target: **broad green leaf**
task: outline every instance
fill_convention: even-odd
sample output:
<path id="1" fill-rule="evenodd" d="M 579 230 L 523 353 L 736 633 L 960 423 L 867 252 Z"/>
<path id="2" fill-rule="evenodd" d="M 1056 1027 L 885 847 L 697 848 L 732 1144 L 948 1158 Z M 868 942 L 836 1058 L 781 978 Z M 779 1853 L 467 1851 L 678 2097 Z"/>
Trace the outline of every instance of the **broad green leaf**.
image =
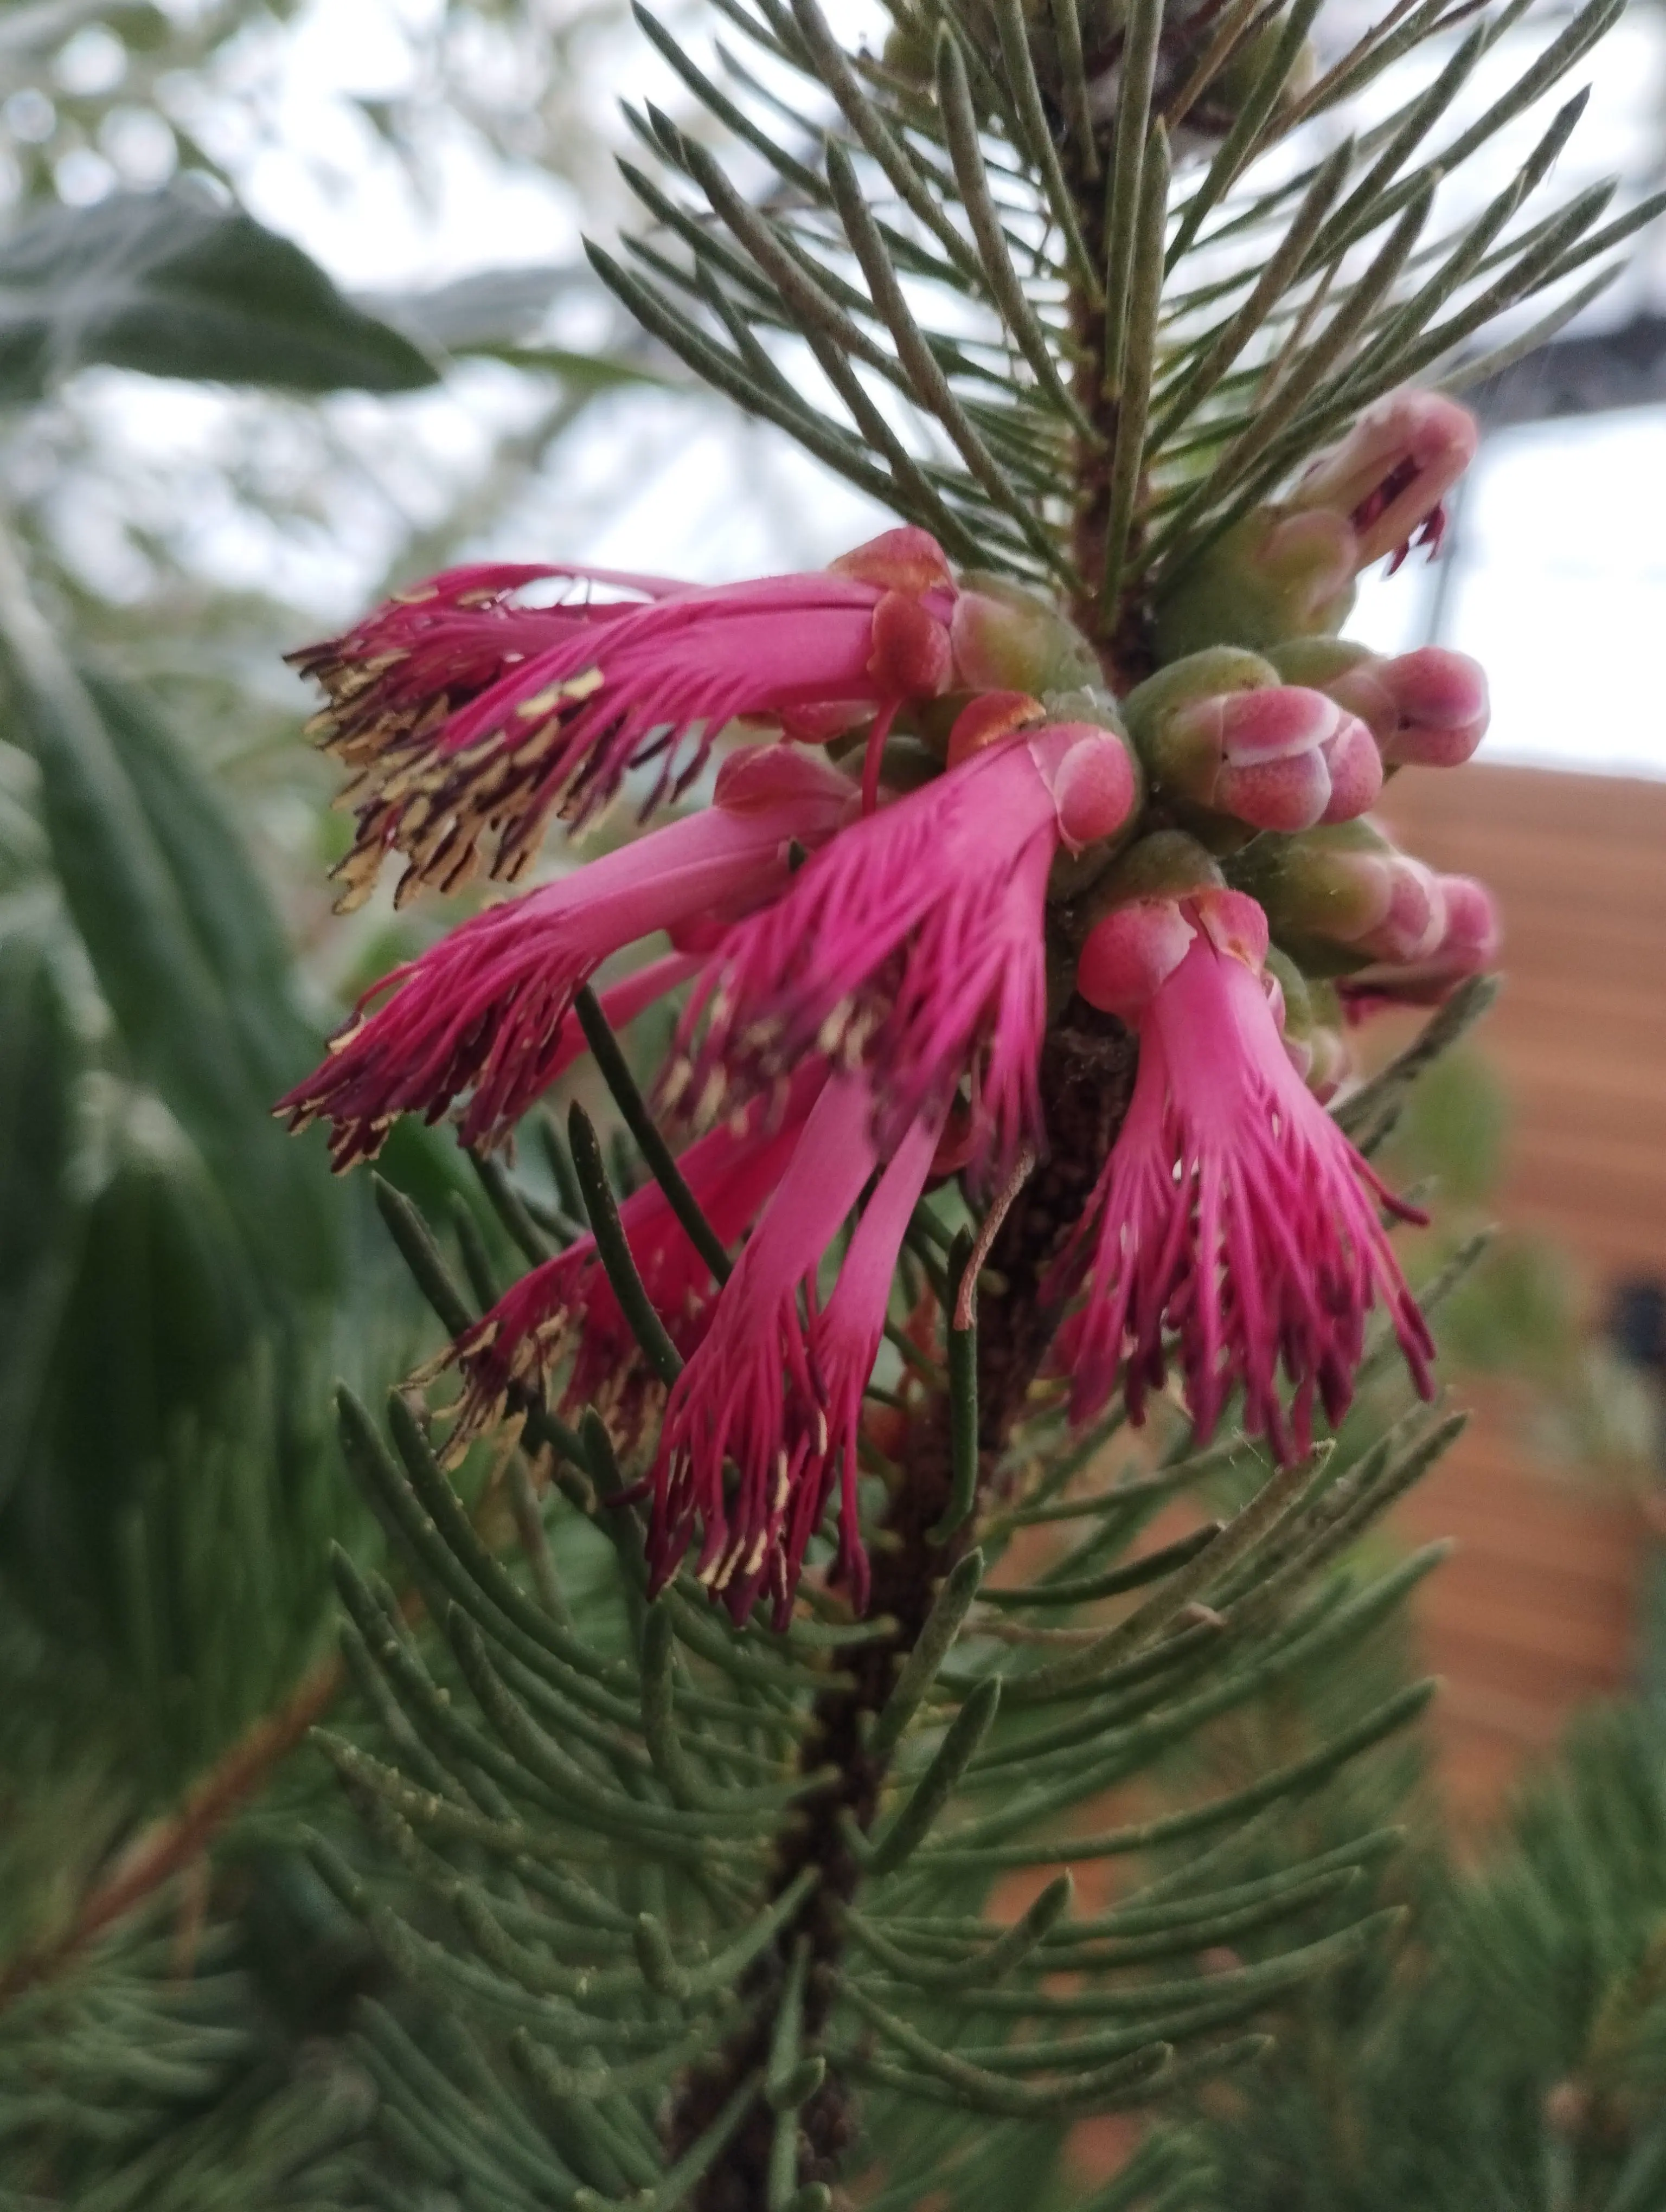
<path id="1" fill-rule="evenodd" d="M 136 1076 L 153 1085 L 192 1138 L 238 1220 L 276 1295 L 327 1291 L 339 1266 L 340 1203 L 312 1147 L 295 1143 L 271 1119 L 273 1048 L 252 1049 L 249 1035 L 270 1002 L 251 983 L 245 963 L 258 959 L 252 923 L 228 943 L 222 922 L 228 866 L 256 899 L 252 866 L 225 832 L 202 834 L 203 810 L 179 804 L 177 759 L 169 830 L 159 836 L 141 795 L 142 784 L 160 811 L 168 805 L 155 744 L 137 781 L 110 728 L 27 594 L 27 584 L 15 565 L 3 592 L 21 738 L 34 755 L 41 776 L 40 811 L 63 893 Z"/>
<path id="2" fill-rule="evenodd" d="M 117 193 L 89 207 L 52 206 L 26 218 L 0 245 L 0 400 L 28 403 L 76 369 L 97 362 L 168 377 L 254 384 L 311 393 L 349 387 L 389 392 L 418 388 L 437 380 L 436 365 L 413 340 L 350 301 L 307 253 L 236 209 L 216 207 L 177 187 L 153 194 Z"/>
<path id="3" fill-rule="evenodd" d="M 240 1030 L 248 1067 L 272 1097 L 296 1081 L 318 1056 L 323 1040 L 295 1005 L 294 966 L 277 914 L 234 823 L 209 778 L 184 754 L 143 692 L 91 671 L 83 671 L 83 680 L 97 708 L 113 750 L 161 854 L 200 952 L 215 972 Z"/>
<path id="4" fill-rule="evenodd" d="M 428 289 L 359 293 L 352 296 L 354 305 L 372 317 L 404 332 L 419 345 L 449 354 L 469 353 L 531 340 L 555 299 L 576 290 L 596 298 L 596 283 L 587 264 L 543 264 L 483 270 Z"/>

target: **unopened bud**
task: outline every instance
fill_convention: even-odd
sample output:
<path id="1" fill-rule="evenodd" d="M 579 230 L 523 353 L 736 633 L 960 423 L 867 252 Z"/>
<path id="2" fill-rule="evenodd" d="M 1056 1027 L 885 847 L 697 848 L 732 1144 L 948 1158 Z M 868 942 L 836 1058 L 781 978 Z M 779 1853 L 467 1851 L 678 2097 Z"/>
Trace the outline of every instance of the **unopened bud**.
<path id="1" fill-rule="evenodd" d="M 1308 977 L 1288 955 L 1274 947 L 1264 957 L 1265 980 L 1278 991 L 1283 1041 L 1286 1054 L 1306 1085 L 1322 1103 L 1333 1097 L 1350 1070 L 1349 1054 L 1341 1030 L 1342 1012 L 1332 987 Z"/>
<path id="2" fill-rule="evenodd" d="M 1051 790 L 1057 812 L 1061 840 L 1072 854 L 1116 836 L 1134 820 L 1140 797 L 1138 778 L 1127 746 L 1119 735 L 1089 722 L 1049 725 L 1033 732 L 1029 740 L 1033 756 Z"/>
<path id="3" fill-rule="evenodd" d="M 1140 898 L 1115 908 L 1093 924 L 1084 940 L 1078 963 L 1076 988 L 1089 1003 L 1129 1023 L 1135 1022 L 1183 958 L 1201 930 L 1220 953 L 1239 960 L 1258 975 L 1269 950 L 1266 917 L 1256 901 L 1231 889 L 1204 887 L 1183 900 L 1169 897 Z M 1268 991 L 1277 998 L 1278 984 L 1271 981 Z"/>
<path id="4" fill-rule="evenodd" d="M 949 690 L 954 672 L 949 631 L 915 596 L 892 588 L 885 592 L 874 607 L 872 627 L 873 648 L 866 669 L 880 690 L 904 698 L 930 699 Z"/>
<path id="5" fill-rule="evenodd" d="M 1229 816 L 1257 829 L 1293 832 L 1325 820 L 1349 819 L 1372 804 L 1381 783 L 1381 763 L 1368 730 L 1318 690 L 1279 684 L 1272 664 L 1242 651 L 1218 647 L 1186 658 L 1138 687 L 1125 703 L 1129 726 L 1158 790 L 1201 809 Z"/>
<path id="6" fill-rule="evenodd" d="M 1159 830 L 1140 838 L 1121 853 L 1095 885 L 1084 909 L 1088 923 L 1095 922 L 1120 905 L 1140 900 L 1184 898 L 1202 891 L 1225 889 L 1226 880 L 1217 861 L 1199 842 L 1178 830 Z"/>
<path id="7" fill-rule="evenodd" d="M 1442 1003 L 1462 981 L 1487 972 L 1496 962 L 1501 932 L 1495 904 L 1485 886 L 1472 878 L 1445 875 L 1433 878 L 1442 925 L 1436 940 L 1416 952 L 1398 956 L 1384 951 L 1371 964 L 1343 978 L 1338 987 L 1349 1012 L 1356 1018 L 1379 1005 L 1434 1006 Z"/>
<path id="8" fill-rule="evenodd" d="M 945 556 L 935 538 L 921 529 L 906 525 L 885 532 L 829 563 L 830 572 L 915 598 L 933 589 L 952 589 L 954 580 Z"/>
<path id="9" fill-rule="evenodd" d="M 1116 908 L 1089 930 L 1079 958 L 1075 987 L 1090 1005 L 1131 1023 L 1134 1020 L 1181 963 L 1197 933 L 1177 902 L 1168 899 L 1140 900 Z"/>
<path id="10" fill-rule="evenodd" d="M 1157 595 L 1153 635 L 1159 657 L 1166 665 L 1223 641 L 1241 647 L 1265 650 L 1280 641 L 1335 629 L 1352 605 L 1357 542 L 1347 519 L 1322 511 L 1298 514 L 1271 506 L 1253 510 Z"/>
<path id="11" fill-rule="evenodd" d="M 1217 641 L 1262 650 L 1286 640 L 1335 631 L 1352 605 L 1353 578 L 1384 555 L 1394 554 L 1396 566 L 1414 542 L 1437 550 L 1444 528 L 1444 497 L 1474 456 L 1479 433 L 1468 410 L 1442 394 L 1403 388 L 1365 410 L 1342 441 L 1312 463 L 1285 501 L 1253 509 L 1201 556 L 1183 565 L 1166 591 L 1159 586 L 1153 624 L 1157 650 L 1165 663 Z"/>
<path id="12" fill-rule="evenodd" d="M 1257 842 L 1233 861 L 1231 879 L 1262 902 L 1280 944 L 1294 951 L 1310 973 L 1335 973 L 1383 959 L 1402 961 L 1422 956 L 1438 942 L 1444 927 L 1444 902 L 1432 872 L 1398 851 L 1371 824 L 1359 820 L 1286 838 Z"/>
<path id="13" fill-rule="evenodd" d="M 1488 690 L 1484 670 L 1468 656 L 1431 646 L 1388 661 L 1377 673 L 1394 708 L 1395 723 L 1382 737 L 1383 759 L 1390 764 L 1450 767 L 1462 764 L 1473 755 L 1486 733 L 1490 717 Z"/>
<path id="14" fill-rule="evenodd" d="M 1363 720 L 1372 732 L 1385 765 L 1456 766 L 1471 757 L 1487 731 L 1490 711 L 1486 673 L 1469 656 L 1438 647 L 1425 647 L 1391 659 L 1380 658 L 1363 647 L 1332 639 L 1303 639 L 1276 648 L 1268 655 L 1287 681 L 1318 688 Z"/>
<path id="15" fill-rule="evenodd" d="M 1103 676 L 1091 647 L 1059 611 L 1039 597 L 999 578 L 972 573 L 964 578 L 950 623 L 958 685 L 974 691 L 1016 690 L 1037 695 L 1101 683 Z"/>
<path id="16" fill-rule="evenodd" d="M 1388 872 L 1389 889 L 1388 908 L 1381 921 L 1356 941 L 1359 949 L 1382 959 L 1409 963 L 1425 957 L 1440 942 L 1445 926 L 1445 902 L 1439 880 L 1425 865 L 1401 854 L 1394 854 L 1383 864 Z"/>

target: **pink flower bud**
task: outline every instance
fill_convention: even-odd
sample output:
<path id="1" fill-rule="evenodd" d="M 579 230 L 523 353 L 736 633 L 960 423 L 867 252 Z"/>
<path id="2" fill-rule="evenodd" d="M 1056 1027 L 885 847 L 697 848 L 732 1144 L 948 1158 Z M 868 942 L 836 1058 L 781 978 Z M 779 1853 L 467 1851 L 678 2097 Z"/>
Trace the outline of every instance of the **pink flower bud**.
<path id="1" fill-rule="evenodd" d="M 1170 664 L 1228 640 L 1235 647 L 1264 649 L 1285 639 L 1307 635 L 1335 627 L 1348 611 L 1356 568 L 1357 538 L 1347 518 L 1322 509 L 1297 514 L 1265 506 L 1250 513 L 1165 590 L 1160 582 L 1154 615 L 1155 643 L 1160 659 Z"/>
<path id="2" fill-rule="evenodd" d="M 1472 755 L 1487 730 L 1489 711 L 1487 680 L 1481 665 L 1468 656 L 1438 647 L 1427 647 L 1388 659 L 1362 647 L 1333 638 L 1302 638 L 1273 647 L 1268 657 L 1286 681 L 1319 689 L 1369 726 L 1386 765 L 1457 766 Z"/>
<path id="3" fill-rule="evenodd" d="M 1311 1094 L 1322 1104 L 1333 1097 L 1349 1071 L 1349 1054 L 1339 1027 L 1342 1009 L 1329 986 L 1310 978 L 1287 956 L 1273 948 L 1266 955 L 1264 980 L 1279 1018 L 1286 1055 Z"/>
<path id="4" fill-rule="evenodd" d="M 907 595 L 917 596 L 931 591 L 952 588 L 954 580 L 942 549 L 927 532 L 905 525 L 885 532 L 829 563 L 829 572 Z"/>
<path id="5" fill-rule="evenodd" d="M 1113 732 L 1090 723 L 1065 723 L 1036 731 L 1031 742 L 1032 751 L 1053 793 L 1061 842 L 1071 854 L 1116 835 L 1128 821 L 1137 804 L 1138 788 L 1134 766 L 1124 743 Z"/>
<path id="6" fill-rule="evenodd" d="M 1425 956 L 1445 927 L 1444 896 L 1432 871 L 1398 851 L 1372 823 L 1357 820 L 1285 838 L 1260 840 L 1231 860 L 1233 881 L 1262 903 L 1278 942 L 1296 954 L 1309 974 L 1351 969 L 1368 960 L 1403 961 Z"/>
<path id="7" fill-rule="evenodd" d="M 1322 818 L 1329 797 L 1329 780 L 1322 758 L 1316 747 L 1281 758 L 1237 764 L 1226 760 L 1211 787 L 1210 805 L 1260 830 L 1294 831 L 1310 826 Z"/>
<path id="8" fill-rule="evenodd" d="M 1260 975 L 1269 948 L 1266 916 L 1254 900 L 1237 891 L 1205 887 L 1183 902 L 1171 896 L 1140 898 L 1114 908 L 1090 929 L 1079 959 L 1076 988 L 1089 1004 L 1134 1023 L 1183 960 L 1200 928 L 1221 955 L 1237 959 Z M 1278 994 L 1277 978 L 1267 977 L 1272 997 Z"/>
<path id="9" fill-rule="evenodd" d="M 1422 863 L 1395 852 L 1377 862 L 1386 878 L 1388 890 L 1386 909 L 1379 921 L 1353 941 L 1360 949 L 1381 959 L 1401 963 L 1414 962 L 1426 957 L 1441 942 L 1446 925 L 1446 906 L 1441 880 Z"/>
<path id="10" fill-rule="evenodd" d="M 1490 892 L 1480 881 L 1466 876 L 1445 875 L 1439 878 L 1446 908 L 1446 927 L 1438 949 L 1443 959 L 1462 958 L 1468 973 L 1481 973 L 1496 960 L 1502 935 L 1501 922 Z"/>
<path id="11" fill-rule="evenodd" d="M 1392 726 L 1379 732 L 1384 760 L 1395 765 L 1457 766 L 1470 758 L 1485 735 L 1491 714 L 1486 673 L 1473 658 L 1437 647 L 1427 647 L 1383 663 L 1375 673 L 1393 708 Z"/>
<path id="12" fill-rule="evenodd" d="M 1303 1073 L 1306 1088 L 1321 1104 L 1329 1103 L 1352 1073 L 1352 1058 L 1346 1039 L 1340 1030 L 1325 1025 L 1316 1025 L 1304 1040 L 1309 1063 Z"/>
<path id="13" fill-rule="evenodd" d="M 1127 704 L 1131 724 L 1158 787 L 1197 805 L 1262 830 L 1296 832 L 1323 821 L 1349 820 L 1371 805 L 1381 785 L 1381 763 L 1368 730 L 1320 690 L 1258 681 L 1250 671 L 1274 672 L 1249 655 L 1195 655 L 1197 664 L 1244 663 L 1247 683 L 1170 707 L 1165 700 L 1191 664 L 1183 661 L 1133 695 Z"/>
<path id="14" fill-rule="evenodd" d="M 1337 629 L 1351 603 L 1353 578 L 1386 554 L 1398 565 L 1415 543 L 1438 550 L 1445 526 L 1443 498 L 1472 458 L 1479 438 L 1474 419 L 1445 396 L 1407 388 L 1389 395 L 1363 413 L 1342 441 L 1312 464 L 1285 501 L 1252 509 L 1200 556 L 1183 565 L 1167 589 L 1159 582 L 1154 625 L 1157 650 L 1164 663 L 1220 641 L 1257 649 Z"/>
<path id="15" fill-rule="evenodd" d="M 1345 714 L 1335 736 L 1322 749 L 1329 776 L 1330 794 L 1320 822 L 1329 824 L 1352 821 L 1367 812 L 1379 797 L 1383 780 L 1383 759 L 1367 726 L 1351 714 Z"/>
<path id="16" fill-rule="evenodd" d="M 1347 517 L 1356 537 L 1355 572 L 1389 554 L 1403 554 L 1418 537 L 1437 548 L 1444 526 L 1443 497 L 1472 460 L 1480 438 L 1475 420 L 1460 404 L 1439 393 L 1405 387 L 1389 394 L 1363 412 L 1341 442 L 1314 461 L 1298 482 L 1288 504 L 1299 513 L 1323 510 Z"/>
<path id="17" fill-rule="evenodd" d="M 1177 902 L 1170 899 L 1140 900 L 1115 909 L 1089 932 L 1079 960 L 1075 988 L 1095 1007 L 1128 1021 L 1145 1007 L 1182 961 L 1195 933 Z"/>
<path id="18" fill-rule="evenodd" d="M 1496 962 L 1501 932 L 1495 904 L 1483 884 L 1468 877 L 1446 875 L 1433 878 L 1441 926 L 1433 941 L 1406 955 L 1380 954 L 1376 963 L 1341 980 L 1337 987 L 1347 1013 L 1355 1020 L 1384 1005 L 1432 1006 L 1441 1004 L 1461 981 L 1487 971 Z M 1377 949 L 1375 935 L 1370 949 Z"/>

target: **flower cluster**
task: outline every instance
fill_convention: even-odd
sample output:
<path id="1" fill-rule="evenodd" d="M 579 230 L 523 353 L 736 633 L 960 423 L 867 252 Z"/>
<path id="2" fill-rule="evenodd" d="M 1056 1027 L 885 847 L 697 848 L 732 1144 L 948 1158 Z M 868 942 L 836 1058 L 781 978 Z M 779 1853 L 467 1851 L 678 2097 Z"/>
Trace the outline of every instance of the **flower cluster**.
<path id="1" fill-rule="evenodd" d="M 1073 1418 L 1088 1419 L 1120 1389 L 1134 1420 L 1170 1375 L 1201 1435 L 1228 1411 L 1286 1459 L 1347 1408 L 1371 1308 L 1382 1306 L 1423 1391 L 1432 1347 L 1382 1225 L 1399 1206 L 1323 1108 L 1347 1073 L 1347 1028 L 1383 1003 L 1432 1004 L 1492 958 L 1497 930 L 1485 891 L 1409 860 L 1366 817 L 1388 775 L 1467 758 L 1486 728 L 1486 684 L 1472 662 L 1431 649 L 1384 660 L 1332 635 L 1361 565 L 1440 536 L 1440 500 L 1474 447 L 1469 419 L 1447 400 L 1406 392 L 1373 410 L 1277 507 L 1250 515 L 1153 606 L 1158 671 L 1118 700 L 1089 646 L 1051 606 L 1000 580 L 956 573 L 923 531 L 895 529 L 819 573 L 708 590 L 611 571 L 495 567 L 454 570 L 295 658 L 328 691 L 321 740 L 355 771 L 346 902 L 367 896 L 385 855 L 404 863 L 399 890 L 522 872 L 552 817 L 580 827 L 628 788 L 648 812 L 681 797 L 723 741 L 709 800 L 470 920 L 378 985 L 280 1113 L 330 1122 L 337 1165 L 373 1155 L 398 1115 L 456 1113 L 468 1144 L 493 1146 L 585 1048 L 573 1000 L 612 955 L 669 940 L 603 999 L 616 1023 L 677 989 L 685 994 L 657 1106 L 687 1137 L 681 1172 L 733 1265 L 721 1284 L 657 1185 L 628 1197 L 621 1218 L 641 1279 L 684 1363 L 668 1392 L 651 1376 L 590 1237 L 534 1269 L 445 1354 L 463 1380 L 450 1445 L 457 1452 L 547 1387 L 599 1409 L 624 1449 L 642 1452 L 655 1586 L 685 1561 L 739 1620 L 763 1599 L 785 1617 L 811 1543 L 836 1500 L 835 1572 L 860 1606 L 866 1589 L 855 1484 L 877 1442 L 864 1417 L 902 1243 L 922 1193 L 952 1176 L 976 1200 L 1048 1144 L 1038 1062 L 1047 1023 L 1073 991 L 1136 1035 L 1139 1066 L 1130 1109 L 1085 1212 L 1044 1283 Z"/>

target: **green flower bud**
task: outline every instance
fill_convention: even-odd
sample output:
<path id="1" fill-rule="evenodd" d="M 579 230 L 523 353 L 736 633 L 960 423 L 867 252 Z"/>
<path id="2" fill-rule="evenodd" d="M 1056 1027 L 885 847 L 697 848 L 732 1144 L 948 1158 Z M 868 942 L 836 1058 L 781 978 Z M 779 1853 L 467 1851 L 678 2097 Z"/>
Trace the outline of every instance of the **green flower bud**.
<path id="1" fill-rule="evenodd" d="M 958 687 L 975 691 L 1019 691 L 1037 696 L 1102 684 L 1103 673 L 1092 647 L 1057 610 L 1043 599 L 999 577 L 975 572 L 964 575 L 950 625 Z"/>

